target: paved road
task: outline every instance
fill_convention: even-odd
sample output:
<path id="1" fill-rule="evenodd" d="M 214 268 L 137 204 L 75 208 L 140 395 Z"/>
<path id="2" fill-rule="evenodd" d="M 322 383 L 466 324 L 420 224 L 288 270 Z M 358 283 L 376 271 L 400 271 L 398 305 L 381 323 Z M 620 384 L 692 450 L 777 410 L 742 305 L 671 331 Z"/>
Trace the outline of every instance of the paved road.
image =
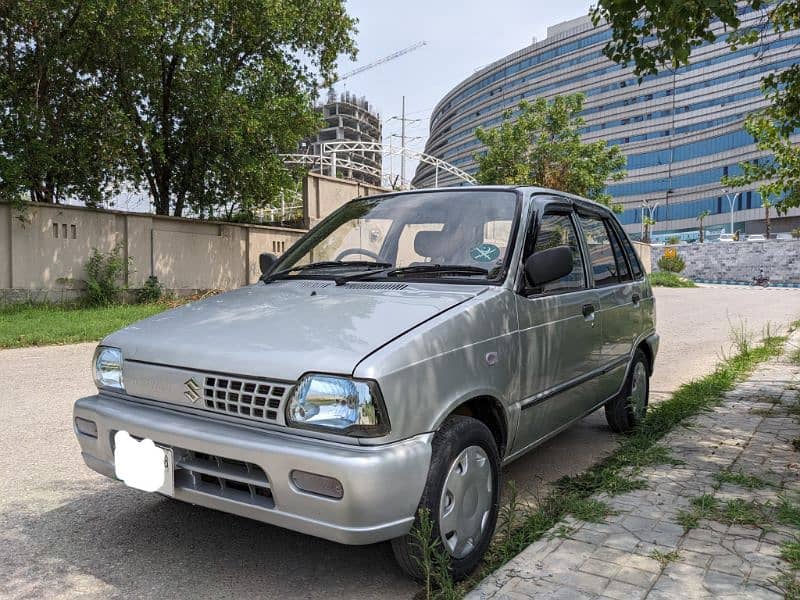
<path id="1" fill-rule="evenodd" d="M 418 591 L 395 567 L 388 543 L 359 548 L 346 547 L 228 515 L 186 505 L 130 489 L 94 474 L 83 466 L 71 429 L 71 405 L 74 398 L 94 392 L 88 368 L 94 344 L 0 351 L 0 585 L 0 598 L 107 598 L 111 597 L 194 598 L 252 597 L 273 598 L 410 598 Z M 703 288 L 691 290 L 660 289 L 657 294 L 662 347 L 652 385 L 661 396 L 711 369 L 721 351 L 728 348 L 728 320 L 746 319 L 750 329 L 759 331 L 767 321 L 784 324 L 800 315 L 800 290 L 729 288 Z M 587 418 L 506 470 L 506 478 L 515 479 L 521 488 L 535 496 L 541 483 L 581 470 L 608 452 L 615 444 L 599 413 Z"/>

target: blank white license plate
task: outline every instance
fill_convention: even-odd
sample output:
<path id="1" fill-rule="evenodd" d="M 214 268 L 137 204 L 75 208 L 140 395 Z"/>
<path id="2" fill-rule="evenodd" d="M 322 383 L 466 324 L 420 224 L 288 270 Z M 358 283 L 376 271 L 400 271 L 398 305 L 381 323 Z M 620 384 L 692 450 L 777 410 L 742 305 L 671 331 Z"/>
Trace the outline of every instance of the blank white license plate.
<path id="1" fill-rule="evenodd" d="M 115 443 L 114 458 L 116 477 L 130 487 L 149 492 L 156 492 L 172 496 L 174 492 L 174 465 L 172 449 L 155 445 L 151 439 L 136 440 L 126 431 L 118 431 L 114 438 Z"/>

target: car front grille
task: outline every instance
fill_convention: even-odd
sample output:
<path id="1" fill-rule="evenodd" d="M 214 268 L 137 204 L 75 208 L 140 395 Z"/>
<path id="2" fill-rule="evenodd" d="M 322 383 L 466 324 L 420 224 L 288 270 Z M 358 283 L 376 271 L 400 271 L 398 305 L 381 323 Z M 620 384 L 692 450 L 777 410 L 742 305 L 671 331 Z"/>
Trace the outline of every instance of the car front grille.
<path id="1" fill-rule="evenodd" d="M 263 469 L 256 464 L 194 451 L 175 448 L 175 487 L 191 490 L 268 509 L 275 508 L 269 479 Z"/>
<path id="2" fill-rule="evenodd" d="M 205 375 L 203 379 L 203 401 L 205 409 L 230 415 L 238 416 L 265 422 L 283 424 L 283 405 L 291 389 L 291 385 L 284 382 L 275 382 L 218 375 Z"/>

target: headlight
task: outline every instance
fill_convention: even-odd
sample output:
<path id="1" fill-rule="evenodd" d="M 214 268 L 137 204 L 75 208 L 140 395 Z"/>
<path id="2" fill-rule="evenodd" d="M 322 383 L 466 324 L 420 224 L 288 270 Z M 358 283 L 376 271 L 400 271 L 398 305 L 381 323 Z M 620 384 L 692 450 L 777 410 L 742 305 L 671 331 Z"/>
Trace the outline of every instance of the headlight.
<path id="1" fill-rule="evenodd" d="M 296 427 L 309 428 L 340 433 L 357 437 L 374 437 L 388 433 L 389 425 L 383 401 L 376 383 L 372 381 L 358 380 L 326 375 L 306 375 L 301 380 L 287 405 L 286 414 L 287 424 Z"/>
<path id="2" fill-rule="evenodd" d="M 109 388 L 123 390 L 123 376 L 122 372 L 123 362 L 122 350 L 116 348 L 99 346 L 95 352 L 93 364 L 94 377 L 95 383 L 98 388 Z"/>

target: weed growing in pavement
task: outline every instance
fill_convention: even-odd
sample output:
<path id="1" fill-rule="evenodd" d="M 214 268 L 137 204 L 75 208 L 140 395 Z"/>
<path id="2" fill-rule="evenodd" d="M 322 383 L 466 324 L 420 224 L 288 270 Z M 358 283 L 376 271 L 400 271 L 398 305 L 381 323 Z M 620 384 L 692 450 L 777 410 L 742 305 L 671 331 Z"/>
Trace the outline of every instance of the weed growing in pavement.
<path id="1" fill-rule="evenodd" d="M 784 542 L 781 546 L 781 557 L 790 564 L 793 569 L 800 569 L 800 543 L 796 540 L 791 542 Z"/>
<path id="2" fill-rule="evenodd" d="M 796 504 L 785 497 L 781 497 L 776 511 L 778 521 L 783 524 L 792 526 L 796 528 L 800 529 L 800 505 Z"/>
<path id="3" fill-rule="evenodd" d="M 692 508 L 691 512 L 681 511 L 678 516 L 678 521 L 687 531 L 698 526 L 700 519 L 711 520 L 730 525 L 746 525 L 767 528 L 773 522 L 776 510 L 772 505 L 737 498 L 721 503 L 712 494 L 707 494 L 694 498 L 691 502 Z"/>
<path id="4" fill-rule="evenodd" d="M 608 505 L 598 500 L 591 498 L 575 498 L 570 502 L 569 511 L 575 518 L 584 521 L 596 523 L 603 522 L 608 516 L 616 514 Z"/>
<path id="5" fill-rule="evenodd" d="M 411 529 L 411 535 L 419 551 L 419 557 L 414 557 L 422 571 L 426 598 L 437 598 L 443 600 L 455 599 L 461 596 L 457 591 L 449 571 L 449 556 L 442 546 L 441 540 L 435 535 L 434 524 L 427 509 L 419 509 L 419 522 Z"/>
<path id="6" fill-rule="evenodd" d="M 685 532 L 687 532 L 692 529 L 697 528 L 699 524 L 699 520 L 695 513 L 692 511 L 679 510 L 676 515 L 676 519 L 677 523 L 683 527 Z"/>
<path id="7" fill-rule="evenodd" d="M 773 581 L 778 588 L 783 592 L 785 600 L 800 600 L 800 583 L 794 574 L 784 573 Z"/>
<path id="8" fill-rule="evenodd" d="M 730 470 L 724 470 L 714 474 L 716 481 L 721 484 L 730 484 L 735 485 L 749 489 L 760 489 L 772 485 L 767 482 L 753 475 L 743 473 L 742 471 L 735 472 Z"/>
<path id="9" fill-rule="evenodd" d="M 669 563 L 678 560 L 680 556 L 677 551 L 666 552 L 662 552 L 658 550 L 653 550 L 649 555 L 649 557 L 659 562 L 663 570 Z"/>
<path id="10" fill-rule="evenodd" d="M 749 409 L 749 413 L 757 416 L 770 417 L 775 415 L 775 410 L 771 407 L 769 408 L 753 408 Z"/>

